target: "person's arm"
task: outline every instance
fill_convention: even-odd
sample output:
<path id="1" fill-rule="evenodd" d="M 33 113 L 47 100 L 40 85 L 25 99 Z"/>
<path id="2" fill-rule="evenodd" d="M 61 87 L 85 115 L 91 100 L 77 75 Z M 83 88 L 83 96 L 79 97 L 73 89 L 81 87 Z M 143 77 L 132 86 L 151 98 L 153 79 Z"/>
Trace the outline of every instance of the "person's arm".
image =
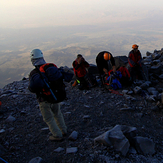
<path id="1" fill-rule="evenodd" d="M 104 72 L 107 76 L 108 74 L 108 70 L 104 68 L 103 69 Z"/>
<path id="2" fill-rule="evenodd" d="M 111 54 L 111 59 L 110 60 L 112 65 L 113 73 L 115 73 L 116 72 L 115 61 L 113 56 Z"/>
<path id="3" fill-rule="evenodd" d="M 73 64 L 72 64 L 74 69 L 77 70 L 81 65 L 81 63 L 79 63 L 76 61 L 74 61 Z"/>
<path id="4" fill-rule="evenodd" d="M 113 56 L 111 54 L 111 59 L 110 59 L 112 66 L 115 66 L 115 61 Z"/>
<path id="5" fill-rule="evenodd" d="M 133 59 L 132 55 L 133 57 L 133 53 L 130 52 L 128 57 L 128 61 L 132 66 L 136 66 L 136 64 L 133 60 L 132 57 Z"/>
<path id="6" fill-rule="evenodd" d="M 117 72 L 116 71 L 116 67 L 114 66 L 112 66 L 113 70 L 113 73 Z"/>
<path id="7" fill-rule="evenodd" d="M 30 74 L 29 77 L 29 84 L 28 88 L 31 92 L 35 93 L 41 91 L 44 86 L 45 88 L 45 85 L 42 79 L 41 78 L 40 74 L 39 73 L 35 68 Z"/>
<path id="8" fill-rule="evenodd" d="M 88 62 L 84 60 L 83 63 L 86 68 L 90 67 L 89 63 Z"/>
<path id="9" fill-rule="evenodd" d="M 141 66 L 142 58 L 140 51 L 139 50 L 138 60 L 137 64 Z"/>

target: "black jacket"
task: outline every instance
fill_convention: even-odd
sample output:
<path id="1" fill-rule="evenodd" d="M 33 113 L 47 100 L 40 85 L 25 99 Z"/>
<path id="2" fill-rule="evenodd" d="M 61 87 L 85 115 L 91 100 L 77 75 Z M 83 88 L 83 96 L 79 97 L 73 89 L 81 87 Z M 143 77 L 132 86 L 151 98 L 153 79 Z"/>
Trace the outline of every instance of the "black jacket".
<path id="1" fill-rule="evenodd" d="M 32 93 L 36 93 L 37 98 L 39 102 L 47 101 L 46 100 L 45 95 L 41 93 L 42 88 L 45 87 L 45 84 L 43 80 L 42 80 L 40 75 L 37 69 L 36 68 L 34 69 L 30 72 L 29 79 L 29 84 L 28 88 Z"/>
<path id="2" fill-rule="evenodd" d="M 104 53 L 108 53 L 111 54 L 111 59 L 110 59 L 112 66 L 115 66 L 115 61 L 111 53 L 107 51 L 103 51 L 99 53 L 96 58 L 96 63 L 100 74 L 103 74 L 103 68 L 107 69 L 108 71 L 108 60 L 107 62 L 104 58 Z"/>

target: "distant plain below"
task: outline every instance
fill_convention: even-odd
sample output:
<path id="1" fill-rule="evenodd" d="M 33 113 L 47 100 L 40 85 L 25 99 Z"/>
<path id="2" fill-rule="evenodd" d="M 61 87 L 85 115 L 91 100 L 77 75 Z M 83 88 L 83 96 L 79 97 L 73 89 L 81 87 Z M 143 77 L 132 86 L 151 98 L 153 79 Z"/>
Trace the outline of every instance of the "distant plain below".
<path id="1" fill-rule="evenodd" d="M 156 29 L 150 26 L 150 28 L 138 26 L 137 28 L 130 26 L 130 28 L 126 28 L 127 24 L 126 25 L 112 24 L 114 25 L 102 26 L 81 26 L 61 27 L 57 27 L 26 29 L 1 29 L 0 40 L 0 77 L 1 75 L 0 84 L 0 88 L 11 82 L 20 80 L 24 77 L 28 77 L 29 73 L 33 68 L 33 67 L 30 61 L 30 51 L 38 47 L 43 52 L 46 62 L 51 62 L 55 63 L 58 67 L 65 66 L 72 67 L 72 63 L 75 59 L 77 54 L 82 54 L 89 63 L 95 64 L 95 59 L 97 54 L 101 51 L 106 50 L 110 52 L 115 56 L 120 56 L 124 55 L 128 56 L 128 54 L 131 49 L 132 44 L 138 44 L 141 52 L 144 57 L 147 51 L 152 52 L 156 49 L 159 50 L 163 47 L 163 32 L 161 28 L 157 27 Z"/>

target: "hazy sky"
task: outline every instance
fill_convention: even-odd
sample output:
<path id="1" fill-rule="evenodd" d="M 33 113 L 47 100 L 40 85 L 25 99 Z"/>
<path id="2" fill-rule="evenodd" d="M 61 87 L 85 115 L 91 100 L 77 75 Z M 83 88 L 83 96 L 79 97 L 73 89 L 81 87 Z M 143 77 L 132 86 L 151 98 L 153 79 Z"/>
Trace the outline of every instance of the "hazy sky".
<path id="1" fill-rule="evenodd" d="M 148 19 L 149 21 L 153 21 L 156 19 L 160 19 L 161 22 L 163 17 L 162 11 L 163 0 L 0 0 L 0 28 L 24 28 L 52 26 L 58 26 L 62 25 L 66 26 L 73 25 L 80 25 L 101 24 L 123 21 L 128 21 Z"/>

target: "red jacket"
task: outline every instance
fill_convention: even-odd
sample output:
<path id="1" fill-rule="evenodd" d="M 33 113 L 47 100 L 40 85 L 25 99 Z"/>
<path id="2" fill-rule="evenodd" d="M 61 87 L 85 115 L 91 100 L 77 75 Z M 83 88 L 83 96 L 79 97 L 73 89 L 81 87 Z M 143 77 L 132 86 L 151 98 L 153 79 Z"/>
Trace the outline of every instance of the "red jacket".
<path id="1" fill-rule="evenodd" d="M 117 70 L 120 71 L 122 75 L 122 76 L 130 78 L 130 74 L 127 68 L 122 66 L 123 67 L 121 67 Z"/>
<path id="2" fill-rule="evenodd" d="M 129 65 L 132 67 L 139 66 L 141 66 L 141 61 L 142 59 L 141 54 L 139 50 L 136 52 L 133 50 L 131 51 L 130 52 L 128 58 Z"/>
<path id="3" fill-rule="evenodd" d="M 87 63 L 84 59 L 79 65 L 77 61 L 78 60 L 75 60 L 72 65 L 73 67 L 74 72 L 76 76 L 80 78 L 80 77 L 84 77 L 87 73 L 86 67 L 87 69 L 89 66 L 88 61 Z"/>

